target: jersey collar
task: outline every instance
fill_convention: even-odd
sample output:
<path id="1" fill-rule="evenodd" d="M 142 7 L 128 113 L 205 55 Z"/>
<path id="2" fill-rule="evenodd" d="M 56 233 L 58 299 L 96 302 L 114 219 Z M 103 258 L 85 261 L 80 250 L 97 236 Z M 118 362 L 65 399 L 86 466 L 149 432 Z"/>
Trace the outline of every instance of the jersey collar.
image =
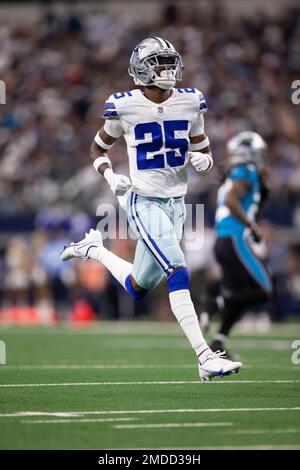
<path id="1" fill-rule="evenodd" d="M 152 106 L 162 107 L 168 105 L 174 100 L 176 92 L 176 89 L 174 88 L 171 89 L 172 92 L 168 99 L 160 103 L 156 103 L 148 99 L 143 93 L 141 89 L 139 89 L 140 94 L 145 101 L 149 104 L 154 105 Z"/>

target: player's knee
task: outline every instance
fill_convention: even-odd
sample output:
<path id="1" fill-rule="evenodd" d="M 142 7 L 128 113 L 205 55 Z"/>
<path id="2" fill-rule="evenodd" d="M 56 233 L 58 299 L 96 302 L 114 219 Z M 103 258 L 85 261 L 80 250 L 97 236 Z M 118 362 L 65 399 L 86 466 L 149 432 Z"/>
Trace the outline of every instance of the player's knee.
<path id="1" fill-rule="evenodd" d="M 188 271 L 185 267 L 179 266 L 170 274 L 169 275 L 167 279 L 167 282 L 169 293 L 176 291 L 183 290 L 189 290 L 189 275 Z"/>
<path id="2" fill-rule="evenodd" d="M 127 291 L 131 296 L 132 297 L 137 300 L 140 300 L 146 296 L 148 292 L 148 290 L 143 288 L 137 284 L 133 278 L 129 275 L 128 275 L 125 281 L 125 286 Z"/>

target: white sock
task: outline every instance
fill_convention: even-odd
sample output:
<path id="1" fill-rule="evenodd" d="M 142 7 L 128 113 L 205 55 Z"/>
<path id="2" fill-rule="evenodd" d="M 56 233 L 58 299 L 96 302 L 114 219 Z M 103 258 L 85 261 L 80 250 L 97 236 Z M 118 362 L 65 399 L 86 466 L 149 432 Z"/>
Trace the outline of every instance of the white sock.
<path id="1" fill-rule="evenodd" d="M 189 290 L 180 290 L 169 293 L 170 304 L 173 313 L 188 339 L 197 356 L 200 356 L 205 350 L 209 350 L 211 352 L 209 347 L 206 342 L 202 334 L 199 324 L 198 317 L 197 317 L 193 303 L 191 299 L 190 292 Z"/>
<path id="2" fill-rule="evenodd" d="M 133 265 L 113 253 L 105 248 L 106 247 L 100 246 L 102 247 L 94 247 L 90 248 L 89 253 L 89 257 L 103 264 L 111 273 L 122 286 L 126 289 L 125 285 L 125 281 L 129 274 L 131 273 Z"/>

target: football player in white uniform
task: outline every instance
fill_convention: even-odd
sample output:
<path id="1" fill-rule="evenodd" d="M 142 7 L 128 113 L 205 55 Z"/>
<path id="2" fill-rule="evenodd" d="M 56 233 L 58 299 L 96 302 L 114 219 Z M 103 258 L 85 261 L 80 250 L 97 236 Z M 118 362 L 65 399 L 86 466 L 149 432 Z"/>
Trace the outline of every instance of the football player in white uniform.
<path id="1" fill-rule="evenodd" d="M 95 170 L 104 176 L 116 196 L 126 195 L 126 206 L 129 224 L 138 236 L 135 256 L 133 264 L 121 259 L 103 246 L 101 232 L 92 229 L 81 242 L 69 244 L 61 255 L 62 260 L 73 258 L 91 258 L 101 262 L 135 299 L 141 299 L 165 277 L 167 281 L 171 308 L 197 356 L 200 377 L 202 381 L 240 371 L 241 362 L 232 362 L 224 357 L 224 352 L 212 352 L 202 334 L 189 290 L 189 276 L 179 241 L 182 231 L 185 215 L 184 196 L 187 190 L 187 168 L 190 163 L 199 173 L 209 171 L 213 165 L 208 138 L 205 134 L 203 114 L 207 108 L 203 94 L 195 88 L 175 88 L 176 82 L 181 80 L 183 66 L 181 57 L 170 42 L 159 37 L 144 39 L 133 51 L 130 59 L 129 74 L 140 88 L 131 91 L 115 93 L 108 98 L 104 106 L 105 124 L 96 135 L 91 148 L 91 155 Z M 126 140 L 131 178 L 114 173 L 107 151 L 122 134 Z"/>

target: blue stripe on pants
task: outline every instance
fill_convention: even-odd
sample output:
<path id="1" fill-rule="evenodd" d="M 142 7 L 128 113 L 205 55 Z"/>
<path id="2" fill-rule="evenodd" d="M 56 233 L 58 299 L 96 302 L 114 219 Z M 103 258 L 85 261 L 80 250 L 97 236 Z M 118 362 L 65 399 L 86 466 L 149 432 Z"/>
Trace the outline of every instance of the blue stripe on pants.
<path id="1" fill-rule="evenodd" d="M 243 235 L 233 236 L 232 238 L 235 249 L 238 256 L 241 262 L 245 267 L 250 274 L 263 289 L 269 293 L 272 291 L 272 286 L 269 275 L 261 261 L 257 258 L 249 246 Z"/>

